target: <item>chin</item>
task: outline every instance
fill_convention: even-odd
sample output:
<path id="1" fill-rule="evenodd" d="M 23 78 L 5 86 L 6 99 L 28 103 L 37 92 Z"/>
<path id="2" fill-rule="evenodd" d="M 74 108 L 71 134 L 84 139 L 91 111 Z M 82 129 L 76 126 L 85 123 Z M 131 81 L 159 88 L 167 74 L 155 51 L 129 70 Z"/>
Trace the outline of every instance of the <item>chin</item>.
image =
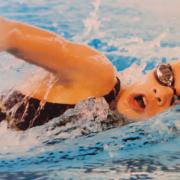
<path id="1" fill-rule="evenodd" d="M 125 110 L 121 111 L 123 110 L 120 111 L 118 108 L 118 112 L 122 113 L 121 114 L 132 122 L 145 121 L 150 117 L 145 116 L 147 115 L 140 114 L 131 110 L 132 109 L 127 109 L 124 111 Z"/>

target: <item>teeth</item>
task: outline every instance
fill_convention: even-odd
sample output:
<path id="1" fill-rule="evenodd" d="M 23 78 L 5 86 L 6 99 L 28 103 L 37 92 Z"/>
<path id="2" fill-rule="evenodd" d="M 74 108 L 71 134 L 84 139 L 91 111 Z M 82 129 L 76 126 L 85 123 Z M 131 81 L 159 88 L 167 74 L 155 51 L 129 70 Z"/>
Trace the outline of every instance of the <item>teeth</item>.
<path id="1" fill-rule="evenodd" d="M 147 101 L 145 97 L 143 95 L 143 100 L 145 105 L 147 105 Z"/>

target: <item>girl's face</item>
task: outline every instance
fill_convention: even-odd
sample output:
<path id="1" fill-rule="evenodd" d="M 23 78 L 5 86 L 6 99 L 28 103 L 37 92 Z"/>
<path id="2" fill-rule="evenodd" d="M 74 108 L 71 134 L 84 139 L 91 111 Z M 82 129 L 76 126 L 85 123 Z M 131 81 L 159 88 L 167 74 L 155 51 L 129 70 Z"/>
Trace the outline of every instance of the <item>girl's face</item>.
<path id="1" fill-rule="evenodd" d="M 139 82 L 129 87 L 120 93 L 119 99 L 117 103 L 117 110 L 128 118 L 129 118 L 135 121 L 142 120 L 144 120 L 157 114 L 162 112 L 171 106 L 172 101 L 174 94 L 172 88 L 165 86 L 158 82 L 154 74 L 154 70 L 143 77 L 143 78 L 139 80 Z M 179 94 L 180 86 L 180 77 L 178 77 L 178 71 L 180 74 L 180 71 L 179 64 L 172 64 L 172 67 L 175 81 L 174 86 L 176 88 L 177 94 Z"/>

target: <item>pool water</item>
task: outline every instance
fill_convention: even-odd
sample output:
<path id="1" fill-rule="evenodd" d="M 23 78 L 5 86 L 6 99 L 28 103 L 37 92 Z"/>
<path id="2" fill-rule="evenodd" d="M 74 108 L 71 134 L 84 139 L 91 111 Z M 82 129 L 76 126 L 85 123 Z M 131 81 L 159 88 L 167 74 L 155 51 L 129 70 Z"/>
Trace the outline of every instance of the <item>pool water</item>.
<path id="1" fill-rule="evenodd" d="M 43 126 L 30 129 L 25 132 L 18 132 L 7 129 L 6 123 L 0 123 L 0 179 L 108 179 L 152 179 L 175 180 L 180 178 L 180 107 L 177 106 L 145 122 L 139 122 L 97 133 L 92 133 L 85 136 L 79 136 L 77 132 L 67 128 L 62 134 L 58 127 L 53 128 L 53 124 L 57 119 Z M 115 0 L 94 0 L 90 1 L 80 0 L 73 1 L 67 0 L 35 0 L 0 0 L 0 16 L 22 21 L 50 30 L 59 34 L 70 40 L 87 44 L 95 48 L 105 54 L 116 67 L 119 72 L 124 71 L 122 77 L 127 83 L 138 79 L 138 77 L 152 69 L 157 63 L 170 61 L 180 59 L 180 15 L 179 11 L 180 3 L 178 0 Z M 1 91 L 14 87 L 26 77 L 33 74 L 38 68 L 13 57 L 6 53 L 0 53 L 0 75 Z"/>

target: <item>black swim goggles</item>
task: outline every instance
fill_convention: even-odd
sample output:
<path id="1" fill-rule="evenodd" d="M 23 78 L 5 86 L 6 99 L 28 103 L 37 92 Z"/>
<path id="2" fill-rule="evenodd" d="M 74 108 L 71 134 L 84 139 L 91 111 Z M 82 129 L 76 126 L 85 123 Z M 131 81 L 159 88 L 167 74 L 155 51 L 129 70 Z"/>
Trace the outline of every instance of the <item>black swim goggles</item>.
<path id="1" fill-rule="evenodd" d="M 173 90 L 173 97 L 171 103 L 172 106 L 176 101 L 176 100 L 180 100 L 180 96 L 177 95 L 176 90 L 174 86 L 175 79 L 173 70 L 170 64 L 164 63 L 160 63 L 160 65 L 159 63 L 155 69 L 154 74 L 156 79 L 161 85 L 169 87 Z"/>

